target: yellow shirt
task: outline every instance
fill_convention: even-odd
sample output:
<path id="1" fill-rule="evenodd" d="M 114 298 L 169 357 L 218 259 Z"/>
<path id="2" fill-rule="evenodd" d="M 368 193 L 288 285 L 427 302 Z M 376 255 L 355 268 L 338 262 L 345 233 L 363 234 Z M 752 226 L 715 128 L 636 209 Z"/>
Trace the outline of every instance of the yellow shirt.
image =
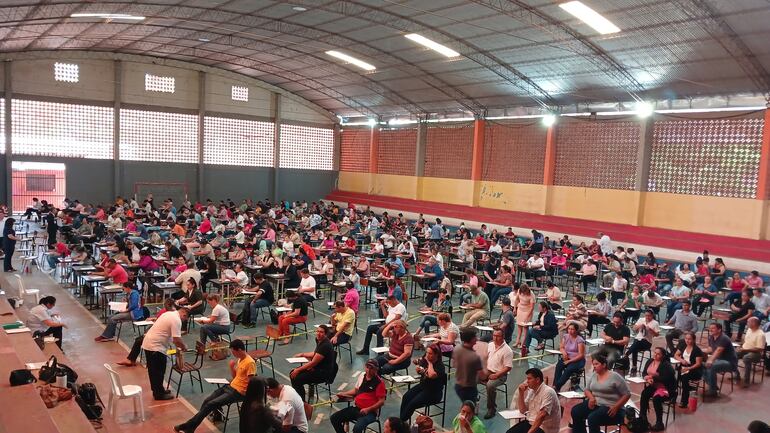
<path id="1" fill-rule="evenodd" d="M 353 325 L 355 321 L 355 312 L 351 308 L 347 308 L 344 313 L 335 313 L 334 317 L 336 325 L 336 332 L 342 331 L 352 337 L 354 329 Z"/>
<path id="2" fill-rule="evenodd" d="M 243 395 L 245 395 L 250 376 L 256 375 L 256 363 L 250 356 L 246 355 L 246 357 L 238 361 L 236 368 L 236 374 L 233 380 L 231 381 L 230 386 Z"/>

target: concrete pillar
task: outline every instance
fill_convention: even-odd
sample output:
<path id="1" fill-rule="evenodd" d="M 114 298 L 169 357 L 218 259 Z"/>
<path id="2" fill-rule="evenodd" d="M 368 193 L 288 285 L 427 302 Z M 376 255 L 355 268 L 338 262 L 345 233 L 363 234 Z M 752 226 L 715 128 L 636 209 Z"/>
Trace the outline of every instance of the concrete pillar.
<path id="1" fill-rule="evenodd" d="M 479 205 L 482 175 L 483 171 L 483 160 L 485 141 L 485 119 L 476 119 L 474 122 L 474 126 L 472 156 L 472 170 L 471 174 L 472 188 L 473 188 L 471 206 L 478 207 Z"/>
<path id="2" fill-rule="evenodd" d="M 634 190 L 638 192 L 637 203 L 637 212 L 636 225 L 640 226 L 644 224 L 644 211 L 649 181 L 649 177 L 654 129 L 654 115 L 640 120 L 640 134 L 637 155 L 637 166 Z"/>
<path id="3" fill-rule="evenodd" d="M 274 201 L 278 200 L 279 188 L 280 155 L 281 116 L 281 95 L 278 93 L 273 93 L 273 108 L 274 130 L 273 169 L 273 173 L 271 189 L 271 199 Z"/>
<path id="4" fill-rule="evenodd" d="M 546 144 L 543 175 L 544 194 L 542 206 L 542 213 L 546 215 L 551 214 L 551 207 L 550 203 L 552 194 L 552 189 L 554 188 L 556 157 L 556 125 L 554 124 L 549 126 L 546 135 Z"/>
<path id="5" fill-rule="evenodd" d="M 6 61 L 4 65 L 4 116 L 5 138 L 5 160 L 6 196 L 5 200 L 10 213 L 13 208 L 12 165 L 12 100 L 13 96 L 12 87 L 12 61 Z"/>
<path id="6" fill-rule="evenodd" d="M 756 199 L 763 201 L 762 212 L 760 223 L 760 239 L 768 239 L 769 235 L 767 226 L 770 219 L 770 207 L 768 202 L 770 191 L 770 185 L 767 184 L 770 180 L 770 107 L 764 111 L 764 122 L 762 134 L 762 142 L 760 156 L 760 161 L 758 171 L 758 182 L 756 194 Z"/>
<path id="7" fill-rule="evenodd" d="M 206 96 L 206 89 L 207 91 L 206 80 L 207 74 L 201 70 L 199 73 L 199 90 L 198 129 L 198 158 L 197 179 L 198 201 L 203 202 L 206 197 L 205 193 L 204 170 L 204 152 L 205 130 Z"/>
<path id="8" fill-rule="evenodd" d="M 120 152 L 120 134 L 122 94 L 122 60 L 114 60 L 114 89 L 113 134 L 113 196 L 121 195 L 121 175 Z"/>

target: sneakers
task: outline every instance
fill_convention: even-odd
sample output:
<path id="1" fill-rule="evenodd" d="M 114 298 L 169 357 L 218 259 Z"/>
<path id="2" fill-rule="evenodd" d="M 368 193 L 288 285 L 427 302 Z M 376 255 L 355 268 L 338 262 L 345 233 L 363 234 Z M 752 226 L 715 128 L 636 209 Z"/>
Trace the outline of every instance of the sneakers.
<path id="1" fill-rule="evenodd" d="M 107 338 L 100 335 L 100 336 L 95 337 L 94 340 L 96 342 L 105 342 L 112 341 L 115 339 L 113 338 Z"/>

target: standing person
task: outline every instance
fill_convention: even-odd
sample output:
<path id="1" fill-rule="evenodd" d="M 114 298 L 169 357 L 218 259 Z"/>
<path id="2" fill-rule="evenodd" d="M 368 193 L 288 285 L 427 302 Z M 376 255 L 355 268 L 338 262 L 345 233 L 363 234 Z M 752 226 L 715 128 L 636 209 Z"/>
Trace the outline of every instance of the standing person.
<path id="1" fill-rule="evenodd" d="M 354 422 L 352 433 L 363 433 L 368 425 L 376 421 L 379 410 L 385 403 L 387 392 L 386 388 L 378 373 L 379 368 L 376 360 L 370 358 L 365 364 L 365 373 L 359 375 L 356 386 L 351 390 L 338 393 L 337 397 L 341 399 L 353 399 L 354 404 L 331 415 L 330 421 L 336 433 L 345 433 L 344 425 L 348 422 Z"/>
<path id="2" fill-rule="evenodd" d="M 487 371 L 482 380 L 485 384 L 487 395 L 487 412 L 484 416 L 484 419 L 490 419 L 494 417 L 496 413 L 496 392 L 498 387 L 507 382 L 508 374 L 512 369 L 513 353 L 511 347 L 505 342 L 502 330 L 498 329 L 493 332 L 493 338 L 492 342 L 488 344 Z"/>
<path id="3" fill-rule="evenodd" d="M 6 218 L 2 234 L 2 248 L 4 255 L 4 272 L 14 272 L 17 270 L 12 267 L 12 259 L 15 248 L 16 242 L 18 239 L 14 228 L 15 222 L 15 218 Z"/>
<path id="4" fill-rule="evenodd" d="M 48 212 L 45 217 L 46 230 L 48 235 L 48 245 L 51 249 L 56 243 L 57 235 L 59 227 L 56 216 L 56 207 L 51 206 Z"/>
<path id="5" fill-rule="evenodd" d="M 55 337 L 57 346 L 62 349 L 63 328 L 68 328 L 66 324 L 62 323 L 61 319 L 58 314 L 52 313 L 56 303 L 56 298 L 52 296 L 46 296 L 40 299 L 39 304 L 33 307 L 29 311 L 29 317 L 27 318 L 26 325 L 32 333 L 34 338 L 40 336 L 40 337 L 51 335 Z"/>
<path id="6" fill-rule="evenodd" d="M 526 371 L 526 380 L 518 388 L 519 392 L 517 402 L 518 411 L 527 416 L 511 428 L 505 433 L 556 433 L 560 432 L 561 410 L 558 395 L 554 389 L 543 383 L 544 377 L 542 371 L 537 368 L 531 368 Z"/>
<path id="7" fill-rule="evenodd" d="M 243 401 L 248 387 L 250 378 L 256 374 L 256 364 L 252 357 L 249 356 L 242 340 L 235 339 L 230 342 L 229 346 L 233 355 L 237 359 L 229 361 L 229 367 L 231 375 L 233 379 L 229 384 L 218 388 L 204 400 L 199 411 L 194 416 L 184 423 L 174 426 L 174 431 L 178 433 L 193 433 L 208 415 L 216 410 L 221 410 L 220 407 L 233 403 Z"/>
<path id="8" fill-rule="evenodd" d="M 254 432 L 278 433 L 281 429 L 281 424 L 267 404 L 266 397 L 266 384 L 263 378 L 252 376 L 249 380 L 243 402 L 241 408 L 239 420 L 239 433 L 256 433 Z"/>
<path id="9" fill-rule="evenodd" d="M 585 400 L 573 407 L 571 411 L 572 425 L 572 433 L 586 433 L 586 422 L 590 433 L 599 433 L 602 425 L 616 425 L 623 422 L 625 414 L 624 406 L 631 397 L 631 392 L 623 376 L 607 368 L 607 360 L 602 354 L 598 354 L 592 358 L 594 372 L 589 379 L 585 391 Z"/>
<path id="10" fill-rule="evenodd" d="M 270 377 L 265 379 L 267 386 L 267 393 L 271 398 L 280 400 L 275 406 L 276 410 L 276 414 L 281 421 L 283 433 L 308 433 L 309 427 L 304 407 L 304 403 L 297 392 L 290 386 L 281 384 L 273 378 Z"/>
<path id="11" fill-rule="evenodd" d="M 521 284 L 514 306 L 513 306 L 516 311 L 517 336 L 515 341 L 514 346 L 522 346 L 533 317 L 535 298 L 527 284 Z"/>
<path id="12" fill-rule="evenodd" d="M 460 332 L 461 346 L 453 350 L 452 358 L 456 369 L 456 378 L 455 391 L 461 401 L 469 400 L 476 401 L 478 396 L 477 384 L 483 369 L 481 359 L 478 354 L 474 351 L 474 346 L 477 341 L 476 328 L 461 328 Z"/>
<path id="13" fill-rule="evenodd" d="M 187 347 L 181 337 L 182 323 L 187 321 L 189 310 L 183 307 L 175 312 L 169 312 L 159 317 L 154 324 L 146 333 L 141 347 L 145 352 L 148 374 L 153 395 L 155 400 L 168 400 L 174 398 L 171 392 L 164 387 L 164 380 L 167 362 L 166 352 L 170 341 L 181 351 L 186 351 Z"/>

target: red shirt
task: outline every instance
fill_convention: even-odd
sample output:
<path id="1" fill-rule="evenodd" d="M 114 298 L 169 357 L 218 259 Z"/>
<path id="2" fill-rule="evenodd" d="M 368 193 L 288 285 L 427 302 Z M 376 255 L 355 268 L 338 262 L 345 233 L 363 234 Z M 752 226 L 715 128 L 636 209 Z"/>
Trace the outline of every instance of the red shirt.
<path id="1" fill-rule="evenodd" d="M 56 252 L 62 257 L 68 256 L 70 253 L 69 249 L 67 248 L 66 244 L 62 243 L 63 242 L 58 242 L 56 245 Z"/>
<path id="2" fill-rule="evenodd" d="M 113 281 L 116 284 L 122 284 L 128 282 L 128 275 L 125 269 L 121 265 L 117 264 L 113 268 L 108 275 Z"/>
<path id="3" fill-rule="evenodd" d="M 371 381 L 366 381 L 365 375 L 361 375 L 364 376 L 363 381 L 359 387 L 359 393 L 354 398 L 355 405 L 360 409 L 371 407 L 381 399 L 386 397 L 387 393 L 386 387 L 379 377 L 375 377 L 378 383 L 375 384 Z"/>

